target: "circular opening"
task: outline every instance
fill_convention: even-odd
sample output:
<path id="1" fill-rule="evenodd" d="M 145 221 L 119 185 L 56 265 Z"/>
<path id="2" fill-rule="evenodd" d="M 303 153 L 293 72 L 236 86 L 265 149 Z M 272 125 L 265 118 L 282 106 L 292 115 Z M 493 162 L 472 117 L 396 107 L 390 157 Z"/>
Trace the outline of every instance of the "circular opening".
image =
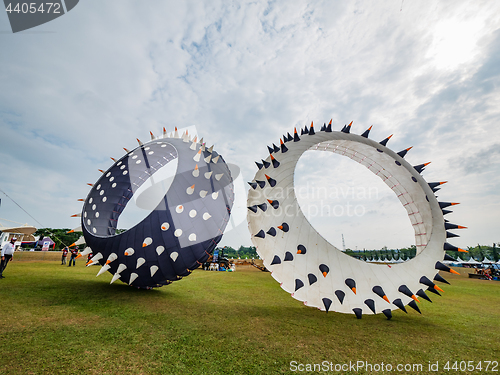
<path id="1" fill-rule="evenodd" d="M 328 241 L 340 250 L 347 249 L 346 253 L 357 258 L 371 259 L 375 257 L 383 261 L 384 257 L 398 259 L 401 251 L 402 258 L 415 256 L 415 234 L 406 211 L 393 191 L 379 178 L 360 164 L 346 157 L 327 151 L 309 151 L 305 152 L 298 161 L 295 171 L 294 182 L 296 197 L 301 210 L 314 228 Z"/>
<path id="2" fill-rule="evenodd" d="M 175 158 L 159 169 L 151 176 L 138 188 L 134 192 L 134 194 L 125 207 L 118 219 L 117 226 L 119 232 L 129 229 L 136 225 L 146 218 L 161 202 L 165 195 L 168 191 L 175 177 L 178 165 L 178 158 Z"/>

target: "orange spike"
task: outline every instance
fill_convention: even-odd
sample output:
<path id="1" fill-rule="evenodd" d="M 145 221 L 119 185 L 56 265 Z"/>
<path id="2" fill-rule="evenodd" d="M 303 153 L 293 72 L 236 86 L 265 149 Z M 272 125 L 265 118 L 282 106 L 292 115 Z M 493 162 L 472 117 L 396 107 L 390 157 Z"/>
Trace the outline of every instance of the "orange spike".
<path id="1" fill-rule="evenodd" d="M 166 130 L 164 126 L 163 129 L 163 133 L 166 133 Z"/>
<path id="2" fill-rule="evenodd" d="M 271 205 L 273 201 L 269 199 L 267 199 L 267 200 Z"/>
<path id="3" fill-rule="evenodd" d="M 275 160 L 274 156 L 271 154 L 270 157 L 271 155 L 271 160 Z"/>
<path id="4" fill-rule="evenodd" d="M 177 127 L 175 127 L 175 131 L 179 130 L 177 128 Z"/>
<path id="5" fill-rule="evenodd" d="M 283 226 L 281 225 L 277 227 L 278 229 L 282 230 L 283 228 Z"/>
<path id="6" fill-rule="evenodd" d="M 269 179 L 272 177 L 269 177 L 266 173 L 265 175 L 266 179 L 270 180 Z"/>
<path id="7" fill-rule="evenodd" d="M 110 157 L 112 161 L 113 160 L 115 163 L 116 161 L 117 160 L 112 157 Z"/>
<path id="8" fill-rule="evenodd" d="M 142 142 L 137 138 L 135 139 L 138 141 L 139 145 L 142 145 Z"/>
<path id="9" fill-rule="evenodd" d="M 129 150 L 125 148 L 123 148 L 128 154 L 129 152 Z"/>
<path id="10" fill-rule="evenodd" d="M 382 298 L 387 302 L 390 303 L 390 302 L 387 296 L 385 294 Z"/>
<path id="11" fill-rule="evenodd" d="M 94 185 L 90 183 L 86 183 L 88 184 L 87 185 L 92 186 Z"/>
<path id="12" fill-rule="evenodd" d="M 297 129 L 295 127 L 294 129 L 294 133 L 297 133 Z"/>
<path id="13" fill-rule="evenodd" d="M 78 214 L 73 214 L 75 215 L 71 215 L 70 217 L 78 217 Z"/>
<path id="14" fill-rule="evenodd" d="M 105 264 L 107 265 L 112 262 L 109 260 L 107 260 Z"/>
<path id="15" fill-rule="evenodd" d="M 201 147 L 198 152 L 198 154 L 201 154 Z"/>
<path id="16" fill-rule="evenodd" d="M 458 225 L 457 228 L 458 229 L 467 229 L 467 227 L 466 226 L 462 226 Z"/>
<path id="17" fill-rule="evenodd" d="M 93 263 L 93 262 L 94 261 L 90 260 L 86 263 L 86 267 L 87 266 Z"/>
<path id="18" fill-rule="evenodd" d="M 425 165 L 423 166 L 426 166 L 430 164 L 432 162 L 428 162 L 423 164 Z"/>
<path id="19" fill-rule="evenodd" d="M 440 185 L 447 183 L 449 181 L 442 181 L 444 182 L 439 182 Z"/>
<path id="20" fill-rule="evenodd" d="M 154 137 L 154 136 L 151 130 L 150 133 L 150 134 L 153 139 Z"/>
<path id="21" fill-rule="evenodd" d="M 312 121 L 310 127 L 313 128 L 313 123 Z"/>
<path id="22" fill-rule="evenodd" d="M 66 232 L 67 234 L 75 232 L 73 231 L 75 230 L 71 230 Z"/>
<path id="23" fill-rule="evenodd" d="M 70 247 L 76 246 L 76 243 L 72 243 L 72 244 L 68 246 Z"/>
<path id="24" fill-rule="evenodd" d="M 327 272 L 324 272 L 322 273 L 325 278 L 327 276 Z"/>
<path id="25" fill-rule="evenodd" d="M 412 146 L 408 148 L 405 150 L 408 151 L 414 147 Z"/>
<path id="26" fill-rule="evenodd" d="M 332 123 L 332 118 L 329 123 L 330 126 Z"/>
<path id="27" fill-rule="evenodd" d="M 458 252 L 463 252 L 468 253 L 468 250 L 463 249 L 459 248 L 458 247 Z"/>
<path id="28" fill-rule="evenodd" d="M 194 183 L 193 185 L 189 188 L 194 189 L 195 185 Z"/>
<path id="29" fill-rule="evenodd" d="M 106 172 L 100 169 L 98 169 L 101 173 L 105 173 Z"/>
<path id="30" fill-rule="evenodd" d="M 454 274 L 460 275 L 461 274 L 456 271 L 450 268 L 450 272 Z"/>
<path id="31" fill-rule="evenodd" d="M 457 205 L 461 203 L 453 202 L 455 203 L 451 203 L 451 205 Z"/>
<path id="32" fill-rule="evenodd" d="M 444 290 L 439 287 L 440 286 L 434 285 L 434 289 L 438 290 L 439 291 L 444 292 Z"/>
<path id="33" fill-rule="evenodd" d="M 392 133 L 391 135 L 386 138 L 389 139 L 394 135 Z"/>
<path id="34" fill-rule="evenodd" d="M 77 259 L 81 257 L 82 257 L 82 255 L 80 252 L 76 257 L 75 259 Z"/>
<path id="35" fill-rule="evenodd" d="M 280 145 L 283 145 L 284 144 L 282 139 L 280 139 Z"/>
<path id="36" fill-rule="evenodd" d="M 79 199 L 76 201 L 85 201 L 85 199 Z"/>
<path id="37" fill-rule="evenodd" d="M 356 294 L 356 289 L 354 286 L 351 290 L 355 293 L 353 294 Z"/>
<path id="38" fill-rule="evenodd" d="M 353 121 L 351 121 L 351 122 L 348 126 L 350 127 L 352 125 Z"/>
<path id="39" fill-rule="evenodd" d="M 373 126 L 374 125 L 370 126 L 368 130 L 371 131 L 371 130 Z"/>
<path id="40" fill-rule="evenodd" d="M 146 247 L 147 245 L 148 244 L 144 243 L 143 242 L 142 247 Z"/>
<path id="41" fill-rule="evenodd" d="M 193 140 L 193 142 L 197 142 L 197 136 L 195 136 Z"/>
<path id="42" fill-rule="evenodd" d="M 195 170 L 198 170 L 199 169 L 197 163 L 195 166 Z"/>
<path id="43" fill-rule="evenodd" d="M 416 296 L 414 295 L 412 295 L 411 298 L 417 302 L 420 303 L 420 302 Z"/>

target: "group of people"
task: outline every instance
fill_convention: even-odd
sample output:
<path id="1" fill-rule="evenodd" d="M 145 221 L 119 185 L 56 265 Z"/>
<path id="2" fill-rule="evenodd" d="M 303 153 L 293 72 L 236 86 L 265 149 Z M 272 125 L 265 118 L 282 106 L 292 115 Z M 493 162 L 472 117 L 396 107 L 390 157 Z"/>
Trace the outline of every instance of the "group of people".
<path id="1" fill-rule="evenodd" d="M 61 265 L 65 265 L 66 263 L 66 259 L 68 252 L 71 252 L 71 256 L 70 258 L 68 267 L 71 267 L 72 262 L 74 267 L 75 265 L 76 267 L 76 258 L 78 255 L 78 247 L 77 245 L 74 249 L 70 249 L 67 247 L 66 247 L 62 250 L 62 254 Z"/>

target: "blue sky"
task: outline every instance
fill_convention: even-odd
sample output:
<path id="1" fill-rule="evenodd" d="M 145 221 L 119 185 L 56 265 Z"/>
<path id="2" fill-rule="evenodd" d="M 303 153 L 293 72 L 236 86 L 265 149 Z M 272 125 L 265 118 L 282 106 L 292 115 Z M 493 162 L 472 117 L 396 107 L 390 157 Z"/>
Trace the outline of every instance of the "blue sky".
<path id="1" fill-rule="evenodd" d="M 195 125 L 199 134 L 231 163 L 239 165 L 244 181 L 251 181 L 256 170 L 254 161 L 268 156 L 266 145 L 279 142 L 279 137 L 295 127 L 332 121 L 337 129 L 353 120 L 353 132 L 360 133 L 373 124 L 372 137 L 380 141 L 394 132 L 388 146 L 397 151 L 413 146 L 406 159 L 415 164 L 433 161 L 423 174 L 427 181 L 450 181 L 438 194 L 440 200 L 462 202 L 448 218 L 453 222 L 470 227 L 452 242 L 458 246 L 499 243 L 500 181 L 500 3 L 489 1 L 427 1 L 413 2 L 387 1 L 249 1 L 158 1 L 149 3 L 120 0 L 82 0 L 72 11 L 48 24 L 12 35 L 6 13 L 0 14 L 0 187 L 45 226 L 74 228 L 79 222 L 70 216 L 82 209 L 77 199 L 87 196 L 88 186 L 99 178 L 98 169 L 107 169 L 112 163 L 109 157 L 122 157 L 124 148 L 136 147 L 135 138 L 148 139 L 150 130 L 159 135 L 162 126 L 170 130 Z M 386 186 L 350 160 L 311 152 L 304 156 L 296 171 L 296 187 L 329 186 L 343 192 L 378 191 L 370 196 L 332 198 L 328 203 L 313 195 L 298 198 L 305 212 L 310 205 L 344 206 L 349 203 L 364 206 L 363 216 L 310 217 L 311 222 L 337 247 L 341 247 L 341 233 L 350 248 L 406 247 L 414 242 L 408 218 Z M 30 217 L 2 195 L 1 218 L 38 226 Z M 222 243 L 235 246 L 251 244 L 245 221 L 226 234 Z"/>

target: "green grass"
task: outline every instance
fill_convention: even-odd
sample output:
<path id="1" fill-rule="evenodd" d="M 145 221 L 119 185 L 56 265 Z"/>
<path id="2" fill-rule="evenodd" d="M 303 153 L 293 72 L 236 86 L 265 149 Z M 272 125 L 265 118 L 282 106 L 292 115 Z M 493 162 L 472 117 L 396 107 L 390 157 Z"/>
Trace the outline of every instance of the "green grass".
<path id="1" fill-rule="evenodd" d="M 389 322 L 383 315 L 365 316 L 359 321 L 352 315 L 320 312 L 293 299 L 279 287 L 270 274 L 251 269 L 239 270 L 234 273 L 197 271 L 181 281 L 152 291 L 136 290 L 119 282 L 109 285 L 111 276 L 108 272 L 96 279 L 97 267 L 85 267 L 80 259 L 75 267 L 61 266 L 58 261 L 30 262 L 11 262 L 4 273 L 6 278 L 0 281 L 0 374 L 268 374 L 290 373 L 290 362 L 307 363 L 365 361 L 369 363 L 423 364 L 423 373 L 428 373 L 428 363 L 439 361 L 440 373 L 485 373 L 442 371 L 445 361 L 499 361 L 500 337 L 498 314 L 500 306 L 500 282 L 467 279 L 462 276 L 446 275 L 453 285 L 441 287 L 447 292 L 441 297 L 430 295 L 435 303 L 421 302 L 422 316 L 412 310 L 407 314 L 396 310 Z M 361 370 L 357 372 L 333 371 L 328 373 L 369 373 Z"/>

